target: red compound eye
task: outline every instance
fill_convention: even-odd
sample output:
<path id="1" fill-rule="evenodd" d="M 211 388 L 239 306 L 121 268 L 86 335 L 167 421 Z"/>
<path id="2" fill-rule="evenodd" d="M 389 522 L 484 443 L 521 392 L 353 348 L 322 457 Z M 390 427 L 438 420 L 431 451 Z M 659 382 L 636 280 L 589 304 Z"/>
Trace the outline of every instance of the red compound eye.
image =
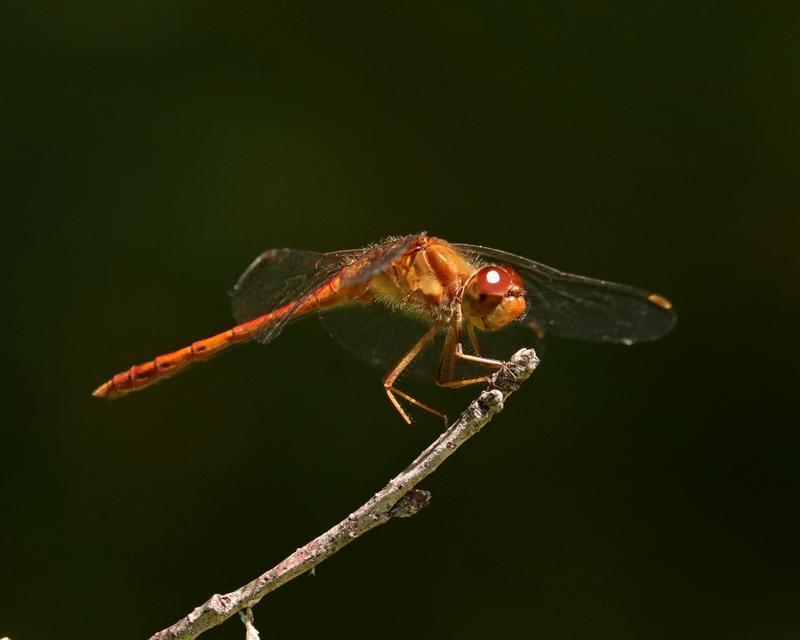
<path id="1" fill-rule="evenodd" d="M 512 284 L 512 277 L 509 272 L 502 268 L 494 266 L 488 266 L 479 270 L 475 277 L 476 284 L 479 294 L 494 296 L 505 296 Z"/>

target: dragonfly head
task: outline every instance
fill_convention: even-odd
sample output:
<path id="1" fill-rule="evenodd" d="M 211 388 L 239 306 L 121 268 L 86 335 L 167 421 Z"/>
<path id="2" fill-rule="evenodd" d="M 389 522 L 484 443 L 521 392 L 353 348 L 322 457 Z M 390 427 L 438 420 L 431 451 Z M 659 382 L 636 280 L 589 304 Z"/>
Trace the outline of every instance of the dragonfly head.
<path id="1" fill-rule="evenodd" d="M 512 322 L 524 314 L 526 307 L 523 281 L 517 272 L 508 267 L 486 266 L 475 272 L 466 283 L 462 300 L 463 311 L 468 321 L 483 331 L 495 331 Z"/>

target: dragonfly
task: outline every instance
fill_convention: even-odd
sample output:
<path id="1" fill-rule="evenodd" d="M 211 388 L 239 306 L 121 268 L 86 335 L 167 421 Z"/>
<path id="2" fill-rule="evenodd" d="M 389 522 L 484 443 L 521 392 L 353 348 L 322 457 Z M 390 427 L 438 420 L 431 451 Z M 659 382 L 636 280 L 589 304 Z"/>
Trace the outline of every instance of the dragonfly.
<path id="1" fill-rule="evenodd" d="M 655 340 L 670 332 L 677 320 L 671 302 L 661 295 L 622 284 L 570 274 L 501 250 L 474 245 L 452 243 L 421 233 L 389 238 L 360 249 L 323 253 L 293 249 L 271 249 L 261 254 L 244 272 L 230 293 L 237 326 L 120 372 L 99 386 L 92 395 L 111 399 L 148 387 L 241 342 L 254 341 L 266 344 L 277 338 L 289 323 L 312 314 L 319 315 L 331 336 L 373 365 L 385 367 L 382 387 L 391 404 L 406 424 L 412 422 L 409 412 L 412 406 L 446 420 L 444 414 L 397 387 L 400 376 L 422 362 L 424 372 L 434 374 L 437 386 L 459 388 L 488 381 L 492 370 L 501 367 L 509 352 L 488 351 L 480 344 L 495 337 L 506 336 L 508 343 L 523 346 L 524 340 L 552 335 L 604 343 L 630 344 Z"/>

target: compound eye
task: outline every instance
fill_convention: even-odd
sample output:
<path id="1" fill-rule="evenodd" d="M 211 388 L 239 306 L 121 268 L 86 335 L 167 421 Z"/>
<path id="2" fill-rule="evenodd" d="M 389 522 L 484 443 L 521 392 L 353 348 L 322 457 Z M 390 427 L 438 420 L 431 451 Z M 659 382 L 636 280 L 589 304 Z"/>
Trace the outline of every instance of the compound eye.
<path id="1" fill-rule="evenodd" d="M 488 266 L 479 270 L 475 277 L 477 289 L 479 294 L 493 296 L 505 296 L 512 284 L 512 279 L 510 274 L 505 269 L 495 266 Z"/>

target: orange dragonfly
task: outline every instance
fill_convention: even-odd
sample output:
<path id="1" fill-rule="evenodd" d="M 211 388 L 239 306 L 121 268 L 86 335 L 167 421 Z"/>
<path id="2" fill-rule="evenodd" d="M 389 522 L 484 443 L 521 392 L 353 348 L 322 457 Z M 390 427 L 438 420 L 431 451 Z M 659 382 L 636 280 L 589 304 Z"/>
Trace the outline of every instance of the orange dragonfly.
<path id="1" fill-rule="evenodd" d="M 428 369 L 435 365 L 437 386 L 456 388 L 488 380 L 485 368 L 499 367 L 510 350 L 491 358 L 479 345 L 478 332 L 491 336 L 507 334 L 518 347 L 535 336 L 550 334 L 599 342 L 628 344 L 659 339 L 673 328 L 676 318 L 670 302 L 662 296 L 628 286 L 569 274 L 500 250 L 464 244 L 453 244 L 423 233 L 389 239 L 362 249 L 324 253 L 287 249 L 268 250 L 256 259 L 241 276 L 231 294 L 238 326 L 119 373 L 93 391 L 96 397 L 117 397 L 148 386 L 212 356 L 233 345 L 251 340 L 267 344 L 278 336 L 289 322 L 317 312 L 333 337 L 374 365 L 390 367 L 382 382 L 388 399 L 407 424 L 412 420 L 400 400 L 444 419 L 445 415 L 397 388 L 394 383 L 413 364 L 425 361 Z M 431 343 L 441 342 L 437 358 L 431 361 Z M 457 376 L 457 367 L 481 374 Z M 528 332 L 527 337 L 517 335 L 519 328 Z"/>

